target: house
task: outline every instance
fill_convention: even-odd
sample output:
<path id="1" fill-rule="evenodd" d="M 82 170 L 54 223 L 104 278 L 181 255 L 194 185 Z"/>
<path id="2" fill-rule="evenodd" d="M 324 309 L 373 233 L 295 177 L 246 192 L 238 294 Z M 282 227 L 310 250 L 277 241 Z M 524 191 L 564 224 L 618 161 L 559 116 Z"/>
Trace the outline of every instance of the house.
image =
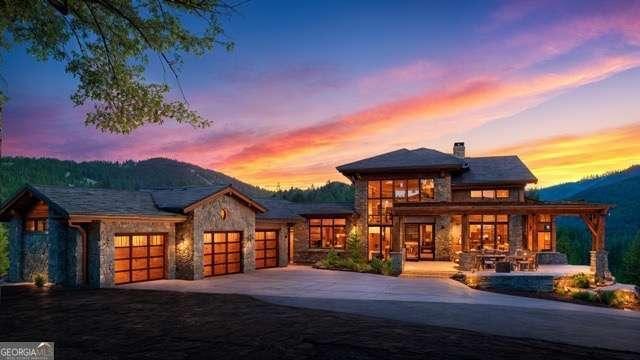
<path id="1" fill-rule="evenodd" d="M 29 281 L 37 273 L 46 275 L 49 281 L 74 286 L 109 287 L 125 283 L 163 279 L 196 279 L 284 266 L 290 263 L 312 263 L 324 257 L 330 249 L 344 252 L 348 234 L 354 230 L 365 239 L 365 256 L 390 258 L 395 271 L 401 273 L 406 261 L 450 261 L 456 256 L 462 268 L 470 268 L 474 250 L 493 249 L 513 253 L 517 248 L 539 253 L 539 262 L 566 263 L 566 256 L 556 252 L 555 217 L 559 215 L 577 215 L 584 219 L 593 237 L 592 267 L 598 276 L 607 277 L 607 256 L 604 246 L 605 221 L 609 206 L 579 202 L 544 203 L 525 198 L 525 186 L 538 181 L 517 156 L 466 157 L 464 143 L 455 143 L 452 155 L 426 148 L 412 150 L 402 149 L 340 166 L 336 169 L 352 181 L 355 189 L 355 203 L 296 203 L 274 198 L 252 198 L 228 184 L 209 186 L 126 191 L 120 190 L 26 185 L 0 207 L 0 221 L 9 222 L 10 250 L 9 281 Z"/>

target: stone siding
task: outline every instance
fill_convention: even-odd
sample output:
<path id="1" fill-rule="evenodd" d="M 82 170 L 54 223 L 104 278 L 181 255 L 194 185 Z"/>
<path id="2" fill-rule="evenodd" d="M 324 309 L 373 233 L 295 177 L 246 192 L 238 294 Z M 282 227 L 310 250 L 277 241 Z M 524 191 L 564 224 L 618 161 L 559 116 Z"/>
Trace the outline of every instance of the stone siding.
<path id="1" fill-rule="evenodd" d="M 32 281 L 34 276 L 37 274 L 43 274 L 48 280 L 49 264 L 49 238 L 47 233 L 24 233 L 22 239 L 23 243 L 22 248 L 22 259 L 23 259 L 21 275 L 18 281 Z"/>
<path id="2" fill-rule="evenodd" d="M 451 217 L 447 215 L 443 215 L 441 216 L 437 216 L 434 227 L 435 235 L 435 260 L 444 261 L 450 261 L 452 257 L 453 253 L 452 248 L 451 223 Z"/>
<path id="3" fill-rule="evenodd" d="M 434 183 L 435 181 L 435 189 L 434 200 L 438 202 L 444 202 L 442 201 L 448 202 L 452 200 L 451 187 L 451 175 L 446 175 L 442 177 L 436 177 Z"/>
<path id="4" fill-rule="evenodd" d="M 68 227 L 66 218 L 49 208 L 48 225 L 48 239 L 49 243 L 48 262 L 48 276 L 49 282 L 56 283 L 64 283 L 66 279 L 67 270 L 67 246 L 69 245 L 68 238 Z"/>
<path id="5" fill-rule="evenodd" d="M 250 272 L 255 270 L 255 214 L 253 210 L 231 196 L 225 195 L 201 204 L 193 210 L 193 279 L 199 279 L 203 278 L 203 239 L 205 231 L 240 231 L 242 234 L 242 272 Z M 220 216 L 220 209 L 225 209 L 227 215 L 224 219 Z"/>
<path id="6" fill-rule="evenodd" d="M 98 259 L 93 258 L 94 266 L 97 259 L 98 267 L 92 267 L 89 273 L 99 273 L 99 278 L 98 283 L 99 287 L 114 287 L 114 254 L 115 250 L 114 239 L 115 234 L 150 233 L 161 233 L 166 234 L 165 247 L 165 278 L 170 279 L 175 278 L 175 226 L 172 222 L 129 220 L 101 220 L 97 232 L 92 232 L 93 237 L 92 241 L 98 241 L 93 246 L 99 250 L 99 254 Z M 95 286 L 95 274 L 93 280 Z"/>
<path id="7" fill-rule="evenodd" d="M 19 282 L 23 280 L 23 273 L 22 271 L 24 262 L 23 255 L 23 222 L 20 217 L 14 216 L 9 224 L 9 258 L 10 262 L 8 280 L 12 282 Z"/>
<path id="8" fill-rule="evenodd" d="M 269 230 L 276 230 L 278 235 L 277 243 L 278 259 L 278 266 L 283 267 L 287 266 L 289 262 L 289 227 L 286 222 L 266 221 L 262 221 L 256 220 L 256 230 L 260 230 L 264 231 Z"/>
<path id="9" fill-rule="evenodd" d="M 536 254 L 537 258 L 538 265 L 564 265 L 568 264 L 567 254 L 556 252 L 540 252 Z"/>
<path id="10" fill-rule="evenodd" d="M 508 233 L 509 239 L 509 253 L 514 254 L 517 249 L 524 249 L 525 247 L 523 243 L 523 223 L 524 223 L 522 215 L 510 215 L 509 218 Z"/>
<path id="11" fill-rule="evenodd" d="M 183 279 L 194 279 L 195 268 L 194 263 L 195 250 L 194 246 L 193 229 L 193 212 L 188 214 L 188 219 L 184 222 L 176 224 L 176 278 Z M 199 251 L 203 251 L 201 247 Z"/>

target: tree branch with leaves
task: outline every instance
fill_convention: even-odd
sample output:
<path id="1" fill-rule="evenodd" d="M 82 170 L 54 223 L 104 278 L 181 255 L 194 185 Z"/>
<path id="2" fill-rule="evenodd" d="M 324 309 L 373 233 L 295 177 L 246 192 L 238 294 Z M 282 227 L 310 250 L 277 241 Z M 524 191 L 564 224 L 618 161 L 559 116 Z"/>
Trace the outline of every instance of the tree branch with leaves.
<path id="1" fill-rule="evenodd" d="M 75 106 L 92 105 L 91 110 L 86 115 L 85 124 L 106 132 L 126 134 L 146 124 L 161 124 L 170 120 L 200 128 L 208 127 L 212 123 L 191 109 L 180 84 L 179 72 L 185 54 L 203 55 L 218 46 L 230 51 L 234 44 L 226 38 L 220 20 L 232 14 L 239 4 L 229 4 L 216 0 L 34 0 L 0 0 L 0 51 L 5 51 L 17 44 L 26 44 L 29 53 L 42 61 L 51 59 L 66 63 L 66 71 L 78 79 L 78 87 L 70 98 Z M 165 72 L 170 72 L 180 95 L 172 99 L 169 94 L 171 88 L 167 82 L 150 82 L 144 77 L 152 58 L 158 60 Z M 6 95 L 0 89 L 0 109 Z"/>

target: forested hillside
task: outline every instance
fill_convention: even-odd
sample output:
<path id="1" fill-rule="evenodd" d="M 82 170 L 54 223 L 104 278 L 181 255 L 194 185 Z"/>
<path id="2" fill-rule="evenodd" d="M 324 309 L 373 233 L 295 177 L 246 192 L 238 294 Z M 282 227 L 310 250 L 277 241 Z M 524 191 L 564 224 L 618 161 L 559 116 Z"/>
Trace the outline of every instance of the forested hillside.
<path id="1" fill-rule="evenodd" d="M 537 194 L 540 200 L 583 200 L 592 202 L 612 204 L 613 207 L 607 220 L 606 248 L 609 252 L 610 269 L 621 280 L 626 280 L 623 269 L 623 258 L 632 248 L 634 240 L 638 239 L 640 235 L 640 166 L 633 166 L 628 169 L 582 180 L 577 182 L 563 184 L 539 190 Z M 579 218 L 560 218 L 558 222 L 559 227 L 558 236 L 558 250 L 568 254 L 570 262 L 578 264 L 588 264 L 588 256 L 591 244 L 591 239 L 585 226 Z"/>

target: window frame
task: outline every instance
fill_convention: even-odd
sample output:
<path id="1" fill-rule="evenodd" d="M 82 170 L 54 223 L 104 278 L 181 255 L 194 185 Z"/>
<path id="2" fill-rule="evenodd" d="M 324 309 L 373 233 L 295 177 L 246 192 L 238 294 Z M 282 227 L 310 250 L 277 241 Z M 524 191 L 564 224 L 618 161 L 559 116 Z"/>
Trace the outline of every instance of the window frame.
<path id="1" fill-rule="evenodd" d="M 473 189 L 469 190 L 469 199 L 487 200 L 491 200 L 495 201 L 498 200 L 511 199 L 511 190 L 504 188 L 494 188 L 492 189 Z M 500 193 L 504 194 L 505 191 L 507 196 L 499 196 Z M 485 193 L 488 194 L 492 193 L 492 196 L 485 195 Z"/>
<path id="2" fill-rule="evenodd" d="M 24 231 L 27 233 L 48 233 L 49 228 L 48 227 L 48 218 L 46 217 L 29 217 L 31 218 L 26 218 L 24 224 Z M 42 230 L 41 231 L 37 224 L 43 224 Z M 34 225 L 33 226 L 33 230 L 30 229 L 30 224 Z"/>
<path id="3" fill-rule="evenodd" d="M 498 226 L 506 226 L 506 236 L 504 241 L 509 247 L 509 224 L 510 220 L 508 214 L 470 214 L 468 221 L 468 227 L 467 231 L 469 235 L 469 248 L 472 249 L 471 239 L 470 235 L 472 226 L 479 226 L 480 232 L 480 242 L 479 244 L 483 250 L 484 248 L 484 244 L 482 238 L 485 232 L 485 225 L 493 227 L 493 250 L 497 250 L 499 245 L 497 237 L 498 237 Z M 480 220 L 471 220 L 471 216 L 480 216 Z M 489 216 L 493 216 L 493 220 L 486 220 L 484 219 Z M 506 216 L 506 221 L 499 219 L 504 216 Z"/>
<path id="4" fill-rule="evenodd" d="M 309 217 L 308 220 L 308 245 L 309 249 L 332 249 L 344 250 L 346 247 L 346 240 L 347 234 L 346 230 L 347 226 L 347 217 L 333 216 L 331 217 Z M 312 229 L 318 228 L 320 237 L 319 240 L 320 246 L 312 246 Z M 331 239 L 329 239 L 329 246 L 327 247 L 323 246 L 325 241 L 324 236 L 324 228 L 331 228 Z M 342 229 L 342 233 L 344 236 L 344 241 L 341 247 L 336 247 L 338 236 L 336 229 Z M 312 220 L 319 220 L 319 225 L 312 225 Z M 336 224 L 336 220 L 343 222 L 345 224 Z M 325 224 L 326 220 L 330 220 L 332 224 Z"/>
<path id="5" fill-rule="evenodd" d="M 392 214 L 385 214 L 386 207 L 384 205 L 385 201 L 389 201 L 391 210 L 396 203 L 423 203 L 435 200 L 436 179 L 432 177 L 411 177 L 413 178 L 393 179 L 383 179 L 367 180 L 367 225 L 374 225 L 389 226 L 393 224 Z M 417 197 L 413 200 L 409 200 L 409 182 L 417 182 Z M 397 184 L 404 182 L 403 197 L 397 197 Z M 423 184 L 428 182 L 432 184 L 431 190 L 427 196 L 423 190 Z M 384 182 L 391 182 L 391 192 L 384 194 Z M 370 190 L 372 184 L 376 186 L 372 187 L 378 190 L 373 192 L 378 196 L 372 196 Z M 375 201 L 377 203 L 375 207 L 370 213 L 369 209 Z"/>

